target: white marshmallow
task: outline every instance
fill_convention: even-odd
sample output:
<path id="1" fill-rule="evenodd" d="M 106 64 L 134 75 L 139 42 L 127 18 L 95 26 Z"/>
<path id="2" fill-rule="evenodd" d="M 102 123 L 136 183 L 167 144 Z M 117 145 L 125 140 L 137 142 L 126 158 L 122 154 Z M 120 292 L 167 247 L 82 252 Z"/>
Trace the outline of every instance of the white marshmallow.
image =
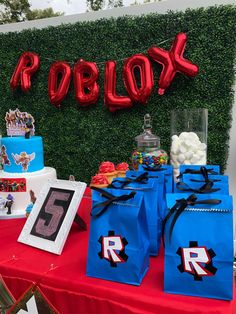
<path id="1" fill-rule="evenodd" d="M 193 142 L 189 139 L 187 139 L 183 144 L 188 148 L 192 146 Z"/>
<path id="2" fill-rule="evenodd" d="M 205 143 L 199 143 L 201 144 L 197 147 L 201 150 L 206 150 L 207 146 Z"/>
<path id="3" fill-rule="evenodd" d="M 193 152 L 191 151 L 187 151 L 185 154 L 185 158 L 189 160 L 192 158 L 193 154 Z"/>
<path id="4" fill-rule="evenodd" d="M 172 143 L 171 150 L 171 152 L 175 154 L 177 154 L 179 149 L 179 143 L 175 141 Z"/>
<path id="5" fill-rule="evenodd" d="M 206 163 L 206 153 L 204 156 L 203 155 L 199 161 L 200 166 L 201 165 L 205 165 Z"/>
<path id="6" fill-rule="evenodd" d="M 192 137 L 190 138 L 196 141 L 199 141 L 199 138 L 197 134 L 193 132 L 189 132 L 189 136 Z"/>
<path id="7" fill-rule="evenodd" d="M 188 132 L 182 132 L 179 136 L 180 141 L 181 140 L 185 140 L 188 136 Z"/>
<path id="8" fill-rule="evenodd" d="M 185 159 L 185 155 L 183 154 L 179 154 L 177 158 L 178 161 L 181 165 L 183 163 Z"/>
<path id="9" fill-rule="evenodd" d="M 194 153 L 198 152 L 198 144 L 193 144 L 191 148 L 191 151 Z"/>
<path id="10" fill-rule="evenodd" d="M 201 150 L 200 150 L 196 153 L 198 154 L 200 158 L 204 157 L 206 154 L 206 152 Z"/>
<path id="11" fill-rule="evenodd" d="M 187 148 L 183 145 L 185 144 L 181 144 L 179 147 L 179 152 L 183 154 L 187 152 Z"/>
<path id="12" fill-rule="evenodd" d="M 172 137 L 172 141 L 178 141 L 179 139 L 180 138 L 176 135 L 173 135 Z"/>
<path id="13" fill-rule="evenodd" d="M 190 161 L 192 165 L 193 164 L 196 164 L 200 159 L 198 155 L 196 154 L 194 154 Z"/>
<path id="14" fill-rule="evenodd" d="M 177 162 L 177 158 L 179 156 L 172 153 L 171 154 L 171 160 L 175 163 Z"/>

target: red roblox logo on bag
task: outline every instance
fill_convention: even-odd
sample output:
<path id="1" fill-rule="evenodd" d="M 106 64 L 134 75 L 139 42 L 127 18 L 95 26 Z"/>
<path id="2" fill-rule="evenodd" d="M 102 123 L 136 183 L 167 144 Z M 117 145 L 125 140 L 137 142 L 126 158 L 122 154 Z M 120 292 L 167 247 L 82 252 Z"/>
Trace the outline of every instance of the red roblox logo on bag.
<path id="1" fill-rule="evenodd" d="M 217 268 L 213 266 L 213 262 L 212 260 L 216 255 L 213 249 L 208 249 L 204 246 L 198 246 L 198 241 L 189 241 L 189 247 L 179 247 L 176 253 L 181 257 L 181 264 L 177 266 L 177 267 L 181 273 L 186 272 L 193 276 L 195 281 L 202 281 L 202 278 L 205 277 L 214 276 L 217 271 Z"/>
<path id="2" fill-rule="evenodd" d="M 128 260 L 128 256 L 125 252 L 125 248 L 128 243 L 128 241 L 123 236 L 123 238 L 119 235 L 115 235 L 115 231 L 109 231 L 107 236 L 101 236 L 98 241 L 101 245 L 101 250 L 98 254 L 101 259 L 105 259 L 110 262 L 110 266 L 113 267 L 117 267 L 117 263 L 123 263 L 127 261 Z"/>

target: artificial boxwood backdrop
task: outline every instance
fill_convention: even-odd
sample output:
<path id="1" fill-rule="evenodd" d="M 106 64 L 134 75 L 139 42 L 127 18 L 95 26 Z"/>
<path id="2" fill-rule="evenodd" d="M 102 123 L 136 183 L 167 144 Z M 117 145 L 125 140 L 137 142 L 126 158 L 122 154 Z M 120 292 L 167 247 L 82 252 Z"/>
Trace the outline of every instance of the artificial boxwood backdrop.
<path id="1" fill-rule="evenodd" d="M 4 121 L 5 112 L 18 107 L 22 111 L 29 111 L 36 118 L 36 133 L 44 136 L 45 164 L 56 168 L 59 178 L 67 179 L 70 174 L 74 174 L 77 180 L 89 182 L 92 175 L 96 173 L 100 162 L 107 160 L 115 162 L 129 161 L 131 152 L 134 147 L 134 137 L 142 131 L 143 117 L 145 113 L 150 113 L 153 119 L 153 131 L 161 137 L 162 147 L 169 152 L 170 144 L 170 110 L 177 108 L 209 108 L 208 162 L 221 165 L 224 170 L 227 160 L 229 132 L 233 99 L 233 91 L 236 32 L 236 9 L 232 6 L 221 6 L 175 13 L 171 12 L 165 15 L 153 14 L 137 17 L 123 17 L 116 19 L 107 19 L 46 28 L 41 30 L 28 30 L 18 33 L 0 34 L 0 126 L 4 136 L 6 132 Z M 149 47 L 156 45 L 169 50 L 175 35 L 180 32 L 187 32 L 189 36 L 184 56 L 198 65 L 201 71 L 195 78 L 191 79 L 181 74 L 177 75 L 163 97 L 157 94 L 157 83 L 162 67 L 153 62 L 155 81 L 155 88 L 146 106 L 137 103 L 130 109 L 111 114 L 103 103 L 104 61 L 117 60 L 117 70 L 118 76 L 117 89 L 120 94 L 125 94 L 122 78 L 123 60 L 135 53 L 146 52 Z M 71 66 L 80 58 L 98 63 L 100 74 L 100 97 L 97 103 L 86 108 L 82 108 L 75 102 L 73 82 L 69 91 L 60 110 L 50 104 L 47 89 L 47 82 L 50 65 L 55 61 L 60 60 L 70 62 Z M 14 92 L 10 90 L 9 82 L 19 57 L 23 51 L 35 51 L 40 57 L 40 69 L 33 78 L 31 89 L 27 95 L 19 91 Z"/>

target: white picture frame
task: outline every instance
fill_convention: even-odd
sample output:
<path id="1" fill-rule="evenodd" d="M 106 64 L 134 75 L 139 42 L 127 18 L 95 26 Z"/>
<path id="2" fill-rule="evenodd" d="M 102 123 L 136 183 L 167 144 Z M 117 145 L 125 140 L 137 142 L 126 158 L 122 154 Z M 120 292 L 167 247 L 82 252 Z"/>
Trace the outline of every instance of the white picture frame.
<path id="1" fill-rule="evenodd" d="M 82 182 L 62 180 L 51 180 L 44 185 L 24 226 L 18 239 L 19 242 L 44 250 L 56 254 L 60 255 L 62 251 L 69 232 L 86 188 L 86 184 Z"/>

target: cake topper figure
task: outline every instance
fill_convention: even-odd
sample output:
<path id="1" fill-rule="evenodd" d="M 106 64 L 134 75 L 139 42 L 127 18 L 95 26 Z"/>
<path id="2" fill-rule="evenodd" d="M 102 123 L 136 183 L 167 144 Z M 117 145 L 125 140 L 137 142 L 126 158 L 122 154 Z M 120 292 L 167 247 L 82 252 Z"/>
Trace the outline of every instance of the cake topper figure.
<path id="1" fill-rule="evenodd" d="M 6 114 L 5 118 L 7 131 L 7 135 L 10 136 L 25 136 L 27 139 L 34 135 L 35 130 L 34 123 L 35 121 L 32 115 L 26 112 L 21 112 L 18 108 L 14 110 L 9 110 Z"/>
<path id="2" fill-rule="evenodd" d="M 10 194 L 9 193 L 6 199 L 5 208 L 7 208 L 7 213 L 8 215 L 12 213 L 11 210 L 14 200 L 14 197 Z"/>
<path id="3" fill-rule="evenodd" d="M 31 161 L 35 159 L 35 153 L 32 153 L 28 155 L 26 152 L 21 152 L 20 155 L 16 154 L 11 154 L 16 164 L 19 165 L 19 163 L 22 167 L 22 170 L 25 171 L 27 171 Z"/>
<path id="4" fill-rule="evenodd" d="M 28 139 L 30 138 L 31 132 L 33 129 L 34 131 L 34 120 L 32 116 L 30 115 L 29 114 L 27 118 L 26 116 L 25 125 L 25 138 Z"/>
<path id="5" fill-rule="evenodd" d="M 1 158 L 1 164 L 4 165 L 10 165 L 10 159 L 9 161 L 8 156 L 7 154 L 5 145 L 2 145 L 1 148 L 0 156 Z"/>
<path id="6" fill-rule="evenodd" d="M 10 215 L 12 213 L 11 210 L 14 200 L 14 197 L 10 194 L 9 193 L 6 199 L 1 197 L 0 198 L 0 209 L 4 209 L 7 208 L 7 215 Z"/>
<path id="7" fill-rule="evenodd" d="M 37 199 L 33 190 L 30 190 L 30 201 L 31 201 L 29 205 L 27 206 L 26 211 L 26 217 L 28 217 L 32 210 L 35 203 Z"/>

